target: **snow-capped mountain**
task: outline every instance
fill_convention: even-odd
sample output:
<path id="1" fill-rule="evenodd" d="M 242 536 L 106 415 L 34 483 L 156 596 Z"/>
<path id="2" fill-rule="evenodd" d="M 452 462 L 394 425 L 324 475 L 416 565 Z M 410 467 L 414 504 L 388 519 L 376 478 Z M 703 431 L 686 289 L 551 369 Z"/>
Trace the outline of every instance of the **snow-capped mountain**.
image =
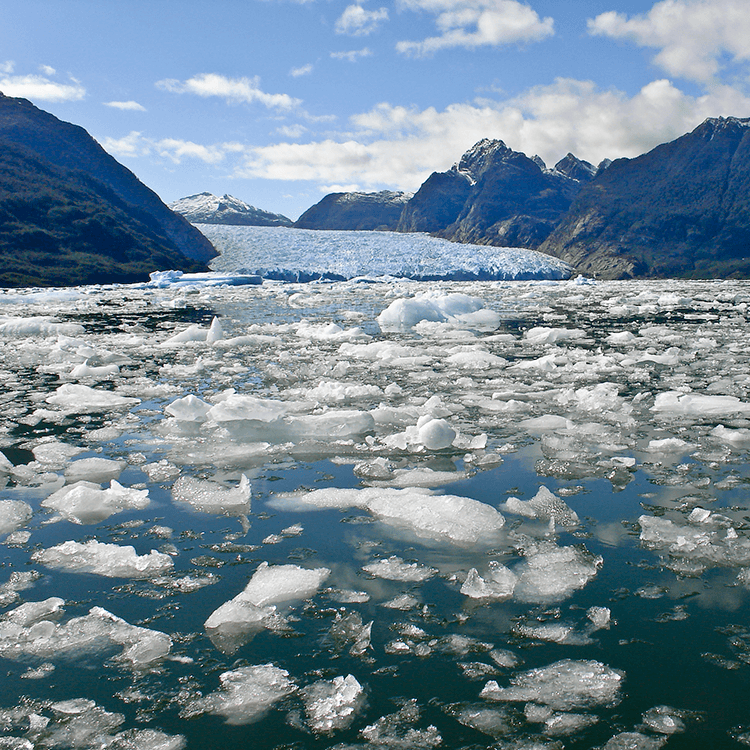
<path id="1" fill-rule="evenodd" d="M 194 225 L 199 223 L 252 226 L 289 226 L 293 223 L 285 216 L 257 208 L 235 197 L 226 194 L 220 197 L 207 192 L 203 192 L 196 195 L 186 197 L 169 204 L 170 209 L 183 216 Z"/>

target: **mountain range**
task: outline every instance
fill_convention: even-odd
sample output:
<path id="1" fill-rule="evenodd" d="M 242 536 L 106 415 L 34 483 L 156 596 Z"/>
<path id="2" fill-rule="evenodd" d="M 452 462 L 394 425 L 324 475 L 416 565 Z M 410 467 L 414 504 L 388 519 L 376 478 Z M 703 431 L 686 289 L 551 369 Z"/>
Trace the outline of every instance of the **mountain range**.
<path id="1" fill-rule="evenodd" d="M 13 287 L 145 281 L 153 270 L 207 271 L 206 262 L 217 254 L 210 242 L 190 223 L 170 209 L 131 172 L 108 154 L 83 128 L 58 119 L 23 99 L 0 95 L 0 286 Z"/>
<path id="2" fill-rule="evenodd" d="M 426 232 L 458 242 L 536 249 L 569 262 L 581 273 L 607 279 L 661 277 L 750 278 L 750 118 L 709 118 L 691 132 L 633 159 L 606 160 L 596 167 L 569 154 L 550 169 L 538 156 L 530 157 L 507 147 L 501 140 L 478 141 L 449 171 L 433 173 L 410 199 L 404 193 L 399 218 L 367 227 L 367 208 L 376 194 L 331 194 L 303 214 L 306 228 L 328 229 L 374 228 L 405 232 Z M 321 210 L 332 202 L 348 204 L 348 213 Z M 356 226 L 348 218 L 356 215 Z"/>

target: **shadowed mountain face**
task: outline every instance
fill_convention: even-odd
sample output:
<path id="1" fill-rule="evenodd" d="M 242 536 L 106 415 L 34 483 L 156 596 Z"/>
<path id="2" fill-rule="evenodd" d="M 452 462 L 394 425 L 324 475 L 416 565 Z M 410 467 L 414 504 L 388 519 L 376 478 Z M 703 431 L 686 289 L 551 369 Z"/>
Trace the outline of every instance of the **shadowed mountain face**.
<path id="1" fill-rule="evenodd" d="M 150 271 L 174 268 L 187 271 L 206 270 L 205 262 L 217 254 L 208 240 L 182 217 L 169 210 L 154 192 L 141 183 L 133 174 L 104 151 L 84 129 L 59 120 L 23 99 L 0 96 L 0 286 L 58 285 L 146 280 Z"/>
<path id="2" fill-rule="evenodd" d="M 434 173 L 422 186 L 404 210 L 398 226 L 399 231 L 428 231 L 455 241 L 478 244 L 535 248 L 543 242 L 567 210 L 583 182 L 591 179 L 595 169 L 570 154 L 553 169 L 547 169 L 539 157 L 531 158 L 510 149 L 501 141 L 484 139 L 464 154 L 459 163 L 446 173 Z"/>
<path id="3" fill-rule="evenodd" d="M 333 193 L 328 195 L 301 215 L 294 224 L 295 228 L 314 229 L 357 230 L 395 230 L 405 204 L 411 198 L 411 194 L 400 192 L 382 191 L 374 193 Z"/>
<path id="4" fill-rule="evenodd" d="M 539 249 L 570 262 L 581 272 L 607 278 L 652 277 L 750 277 L 750 120 L 719 118 L 707 120 L 690 133 L 634 159 L 618 159 L 581 191 L 564 220 Z"/>

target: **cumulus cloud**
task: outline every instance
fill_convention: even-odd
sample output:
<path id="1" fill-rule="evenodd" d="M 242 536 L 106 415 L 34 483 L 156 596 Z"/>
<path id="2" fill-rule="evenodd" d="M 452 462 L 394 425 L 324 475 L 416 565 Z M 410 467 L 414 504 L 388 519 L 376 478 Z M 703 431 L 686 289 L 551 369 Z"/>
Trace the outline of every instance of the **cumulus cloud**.
<path id="1" fill-rule="evenodd" d="M 540 41 L 554 34 L 554 22 L 551 17 L 541 18 L 530 6 L 516 0 L 401 0 L 401 5 L 407 9 L 422 10 L 437 14 L 436 24 L 441 33 L 437 36 L 429 37 L 421 41 L 401 41 L 396 44 L 397 51 L 410 56 L 428 56 L 440 50 L 458 47 L 473 49 L 484 46 L 500 46 L 515 43 Z"/>
<path id="2" fill-rule="evenodd" d="M 364 49 L 329 53 L 331 58 L 351 62 L 355 62 L 361 58 L 372 56 L 372 51 L 366 47 Z"/>
<path id="3" fill-rule="evenodd" d="M 8 96 L 25 98 L 35 101 L 46 101 L 57 102 L 82 100 L 86 95 L 86 90 L 80 82 L 71 76 L 65 84 L 51 79 L 54 74 L 54 69 L 43 66 L 43 70 L 52 71 L 46 75 L 12 75 L 15 65 L 11 62 L 6 62 L 0 68 L 0 91 Z"/>
<path id="4" fill-rule="evenodd" d="M 14 72 L 15 66 L 14 61 L 5 61 L 0 63 L 0 74 L 10 74 Z"/>
<path id="5" fill-rule="evenodd" d="M 736 63 L 746 63 L 750 58 L 750 4 L 745 0 L 663 0 L 654 5 L 648 13 L 629 17 L 622 13 L 614 11 L 603 13 L 588 21 L 588 29 L 591 34 L 632 41 L 640 46 L 659 49 L 653 61 L 670 74 L 701 82 L 710 82 L 719 75 L 725 57 Z"/>
<path id="6" fill-rule="evenodd" d="M 361 36 L 370 34 L 378 28 L 382 22 L 388 20 L 388 11 L 385 7 L 373 12 L 366 10 L 360 5 L 354 4 L 348 6 L 336 22 L 335 27 L 335 31 L 340 34 L 346 34 L 354 36 Z"/>
<path id="7" fill-rule="evenodd" d="M 541 157 L 551 166 L 569 151 L 595 164 L 606 158 L 633 157 L 689 131 L 707 117 L 720 114 L 750 116 L 750 99 L 731 87 L 718 87 L 702 97 L 693 97 L 679 90 L 668 80 L 652 81 L 633 96 L 614 90 L 601 90 L 594 82 L 560 78 L 550 85 L 533 88 L 517 98 L 502 101 L 484 100 L 450 106 L 442 110 L 401 107 L 385 103 L 351 118 L 349 135 L 307 143 L 281 143 L 248 150 L 246 161 L 238 170 L 238 176 L 285 180 L 308 180 L 323 185 L 339 184 L 358 185 L 362 189 L 396 188 L 409 191 L 417 189 L 432 171 L 449 169 L 472 144 L 485 137 L 502 139 L 513 149 Z"/>
<path id="8" fill-rule="evenodd" d="M 300 105 L 301 101 L 286 94 L 270 94 L 260 90 L 260 79 L 256 76 L 252 78 L 232 78 L 218 74 L 207 73 L 197 75 L 185 81 L 180 81 L 173 79 L 167 79 L 156 82 L 156 86 L 163 90 L 179 94 L 191 94 L 203 97 L 218 97 L 230 102 L 258 103 L 270 109 L 286 111 L 294 109 Z"/>
<path id="9" fill-rule="evenodd" d="M 146 111 L 145 107 L 135 101 L 131 100 L 129 101 L 115 101 L 105 102 L 104 105 L 110 107 L 115 108 L 120 110 L 141 111 Z"/>

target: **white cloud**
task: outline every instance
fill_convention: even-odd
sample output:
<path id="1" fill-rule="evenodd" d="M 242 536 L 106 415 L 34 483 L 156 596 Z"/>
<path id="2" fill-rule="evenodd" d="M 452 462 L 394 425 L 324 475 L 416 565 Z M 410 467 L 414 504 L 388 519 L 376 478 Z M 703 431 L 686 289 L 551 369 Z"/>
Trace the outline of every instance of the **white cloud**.
<path id="1" fill-rule="evenodd" d="M 78 101 L 85 97 L 86 91 L 79 81 L 73 78 L 69 78 L 69 83 L 62 83 L 51 80 L 49 77 L 40 75 L 11 75 L 7 73 L 0 80 L 0 91 L 8 96 L 26 98 L 31 100 L 59 102 L 64 101 Z M 13 69 L 12 63 L 6 65 L 6 69 L 10 64 L 10 73 Z"/>
<path id="2" fill-rule="evenodd" d="M 4 62 L 0 62 L 0 74 L 9 74 L 14 73 L 15 65 L 14 61 L 6 61 Z"/>
<path id="3" fill-rule="evenodd" d="M 131 131 L 128 135 L 118 139 L 108 137 L 101 140 L 101 144 L 105 151 L 116 157 L 123 158 L 132 158 L 145 155 L 151 153 L 151 146 L 150 142 L 142 137 L 140 131 Z"/>
<path id="4" fill-rule="evenodd" d="M 181 164 L 185 159 L 196 160 L 209 164 L 216 164 L 225 160 L 228 155 L 247 150 L 244 145 L 232 142 L 208 145 L 199 144 L 189 141 L 173 138 L 165 138 L 156 140 L 143 136 L 140 131 L 131 131 L 128 135 L 118 139 L 106 138 L 101 141 L 102 147 L 113 156 L 121 158 L 133 158 L 154 155 L 167 159 L 174 164 Z"/>
<path id="5" fill-rule="evenodd" d="M 307 128 L 299 124 L 289 126 L 282 126 L 276 129 L 276 132 L 286 138 L 296 139 L 302 136 L 307 130 Z"/>
<path id="6" fill-rule="evenodd" d="M 46 65 L 40 65 L 39 68 L 43 75 L 50 77 L 56 75 L 56 69 L 50 66 Z"/>
<path id="7" fill-rule="evenodd" d="M 335 27 L 336 33 L 357 36 L 367 35 L 375 31 L 382 22 L 388 20 L 388 11 L 385 7 L 375 11 L 368 11 L 358 4 L 354 4 L 348 6 L 336 22 Z"/>
<path id="8" fill-rule="evenodd" d="M 293 77 L 298 77 L 311 74 L 314 68 L 313 64 L 306 64 L 306 65 L 290 69 L 289 75 Z"/>
<path id="9" fill-rule="evenodd" d="M 709 82 L 718 76 L 722 68 L 721 60 L 726 56 L 736 63 L 746 63 L 750 58 L 750 3 L 746 0 L 663 0 L 654 5 L 648 13 L 630 17 L 612 10 L 587 21 L 590 34 L 633 41 L 640 46 L 658 49 L 654 62 L 670 74 L 701 82 Z"/>
<path id="10" fill-rule="evenodd" d="M 311 143 L 281 143 L 248 150 L 247 162 L 238 169 L 237 176 L 285 180 L 308 180 L 323 185 L 361 185 L 363 189 L 395 188 L 415 191 L 432 171 L 448 169 L 465 151 L 482 138 L 503 139 L 509 147 L 530 155 L 538 154 L 551 166 L 569 151 L 595 164 L 605 158 L 633 157 L 689 131 L 707 117 L 722 115 L 750 116 L 750 98 L 729 87 L 718 87 L 702 97 L 690 97 L 667 80 L 652 81 L 631 98 L 621 91 L 600 89 L 591 81 L 557 79 L 554 84 L 533 88 L 519 97 L 505 101 L 487 100 L 452 105 L 443 110 L 408 108 L 383 104 L 351 118 L 351 133 Z"/>
<path id="11" fill-rule="evenodd" d="M 349 62 L 355 62 L 360 58 L 372 56 L 372 51 L 366 47 L 359 50 L 354 50 L 342 52 L 334 52 L 330 53 L 331 58 L 341 60 L 345 60 Z"/>
<path id="12" fill-rule="evenodd" d="M 231 78 L 218 74 L 200 74 L 182 82 L 172 79 L 159 80 L 155 85 L 160 89 L 174 93 L 182 94 L 186 93 L 206 97 L 219 97 L 231 102 L 259 103 L 270 109 L 291 110 L 300 105 L 301 101 L 284 94 L 270 94 L 260 90 L 260 77 L 246 78 Z"/>
<path id="13" fill-rule="evenodd" d="M 472 49 L 483 46 L 500 46 L 515 43 L 540 41 L 554 34 L 554 20 L 549 17 L 542 19 L 530 6 L 516 0 L 401 0 L 401 5 L 407 9 L 422 10 L 437 14 L 436 23 L 441 34 L 418 41 L 399 41 L 396 46 L 399 52 L 412 56 L 427 56 L 443 49 L 459 47 Z"/>
<path id="14" fill-rule="evenodd" d="M 122 110 L 141 111 L 146 111 L 145 107 L 144 107 L 137 102 L 131 100 L 129 101 L 117 101 L 105 102 L 104 105 L 110 107 Z"/>

